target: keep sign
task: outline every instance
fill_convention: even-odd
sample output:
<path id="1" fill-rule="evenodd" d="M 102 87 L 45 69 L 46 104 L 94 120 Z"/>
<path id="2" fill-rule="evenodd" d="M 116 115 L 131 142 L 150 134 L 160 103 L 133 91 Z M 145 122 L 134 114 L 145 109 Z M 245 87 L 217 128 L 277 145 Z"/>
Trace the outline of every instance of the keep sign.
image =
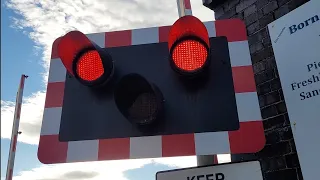
<path id="1" fill-rule="evenodd" d="M 263 180 L 261 168 L 259 161 L 249 161 L 251 162 L 232 163 L 220 164 L 211 166 L 195 167 L 190 168 L 178 169 L 166 171 L 161 171 L 156 174 L 156 180 Z"/>

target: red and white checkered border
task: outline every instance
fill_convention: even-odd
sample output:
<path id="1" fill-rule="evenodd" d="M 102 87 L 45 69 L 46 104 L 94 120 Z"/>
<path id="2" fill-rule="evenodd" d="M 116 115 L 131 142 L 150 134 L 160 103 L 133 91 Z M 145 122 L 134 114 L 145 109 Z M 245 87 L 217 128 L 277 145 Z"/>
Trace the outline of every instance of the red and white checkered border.
<path id="1" fill-rule="evenodd" d="M 226 36 L 228 40 L 230 58 L 232 69 L 238 114 L 240 121 L 240 129 L 236 131 L 198 133 L 174 135 L 122 138 L 116 139 L 103 139 L 79 141 L 61 142 L 58 140 L 61 116 L 63 101 L 66 70 L 57 54 L 57 45 L 60 39 L 58 38 L 53 44 L 44 113 L 38 150 L 38 157 L 41 162 L 47 164 L 73 162 L 144 158 L 179 156 L 219 154 L 229 153 L 233 154 L 242 153 L 250 153 L 257 152 L 263 148 L 265 144 L 265 137 L 256 89 L 253 70 L 250 57 L 245 25 L 241 20 L 235 19 L 212 21 L 204 23 L 208 31 L 210 37 Z M 88 34 L 87 37 L 102 47 L 113 47 L 154 43 L 163 42 L 167 42 L 170 26 L 148 28 L 92 34 Z"/>

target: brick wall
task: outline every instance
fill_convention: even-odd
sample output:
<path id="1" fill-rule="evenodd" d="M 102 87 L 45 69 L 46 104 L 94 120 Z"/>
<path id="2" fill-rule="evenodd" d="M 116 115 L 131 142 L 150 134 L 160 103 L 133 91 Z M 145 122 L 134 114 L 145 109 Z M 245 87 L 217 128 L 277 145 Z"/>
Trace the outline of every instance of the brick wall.
<path id="1" fill-rule="evenodd" d="M 259 159 L 262 165 L 263 175 L 265 180 L 303 180 L 301 172 L 291 128 L 289 123 L 287 111 L 282 91 L 273 51 L 268 33 L 267 25 L 277 19 L 308 1 L 309 0 L 227 0 L 221 4 L 210 8 L 214 10 L 216 19 L 240 18 L 246 23 L 248 38 L 257 87 L 260 106 L 264 124 L 266 139 L 266 146 L 262 151 L 255 154 L 232 155 L 232 161 L 237 161 L 255 159 Z"/>

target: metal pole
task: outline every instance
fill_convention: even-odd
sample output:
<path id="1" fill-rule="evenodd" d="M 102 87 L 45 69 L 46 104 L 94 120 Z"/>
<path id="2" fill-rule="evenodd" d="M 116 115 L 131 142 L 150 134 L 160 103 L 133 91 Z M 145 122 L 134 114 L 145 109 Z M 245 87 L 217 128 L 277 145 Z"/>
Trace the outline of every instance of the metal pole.
<path id="1" fill-rule="evenodd" d="M 177 4 L 179 17 L 182 17 L 186 15 L 192 15 L 191 5 L 190 0 L 177 0 Z"/>
<path id="2" fill-rule="evenodd" d="M 191 5 L 190 0 L 177 0 L 177 4 L 179 17 L 182 17 L 186 15 L 192 15 Z M 200 166 L 216 164 L 218 163 L 217 160 L 217 155 L 199 155 L 201 156 L 197 156 L 197 165 Z"/>
<path id="3" fill-rule="evenodd" d="M 177 0 L 177 4 L 179 17 L 181 17 L 185 16 L 185 15 L 184 0 Z"/>
<path id="4" fill-rule="evenodd" d="M 18 134 L 20 134 L 22 133 L 18 131 L 19 129 L 20 117 L 22 101 L 25 78 L 29 77 L 23 74 L 21 77 L 19 86 L 17 94 L 16 101 L 14 116 L 13 123 L 11 139 L 9 154 L 7 167 L 6 176 L 6 180 L 12 180 L 14 164 L 16 148 Z"/>
<path id="5" fill-rule="evenodd" d="M 197 164 L 198 166 L 202 166 L 209 165 L 218 164 L 218 160 L 217 155 L 199 155 L 201 156 L 197 156 Z"/>

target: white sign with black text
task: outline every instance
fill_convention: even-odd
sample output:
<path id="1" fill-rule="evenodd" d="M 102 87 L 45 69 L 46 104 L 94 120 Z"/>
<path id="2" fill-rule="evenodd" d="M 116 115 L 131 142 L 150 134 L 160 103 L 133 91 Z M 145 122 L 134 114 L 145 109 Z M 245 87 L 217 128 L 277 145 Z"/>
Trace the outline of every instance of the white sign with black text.
<path id="1" fill-rule="evenodd" d="M 157 172 L 156 176 L 156 180 L 263 180 L 261 168 L 259 161 L 249 161 L 251 162 L 232 163 L 220 164 L 209 166 L 188 168 Z"/>
<path id="2" fill-rule="evenodd" d="M 278 70 L 289 117 L 296 146 L 303 176 L 305 180 L 311 180 L 318 179 L 320 167 L 320 158 L 319 154 L 320 150 L 320 0 L 312 0 L 286 15 L 268 25 L 269 32 L 271 39 Z"/>

